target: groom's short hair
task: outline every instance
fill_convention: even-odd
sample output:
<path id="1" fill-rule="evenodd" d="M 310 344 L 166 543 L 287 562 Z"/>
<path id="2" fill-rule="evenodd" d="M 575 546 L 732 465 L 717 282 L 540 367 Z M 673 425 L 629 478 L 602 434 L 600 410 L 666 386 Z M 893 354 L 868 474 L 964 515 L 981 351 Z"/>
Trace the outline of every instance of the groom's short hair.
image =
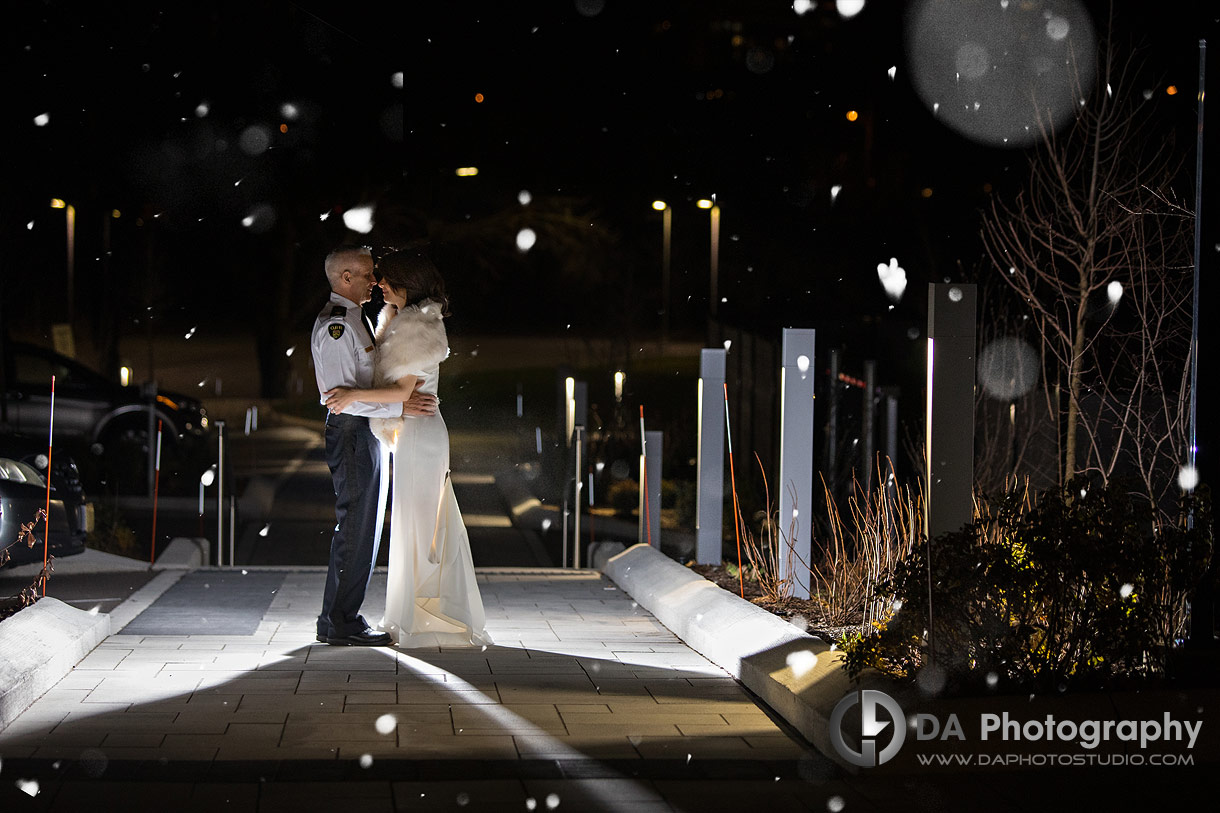
<path id="1" fill-rule="evenodd" d="M 372 255 L 371 248 L 367 246 L 351 244 L 343 244 L 332 250 L 325 259 L 324 266 L 324 271 L 332 289 L 338 284 L 342 274 L 346 270 L 350 270 L 351 264 L 356 257 Z"/>

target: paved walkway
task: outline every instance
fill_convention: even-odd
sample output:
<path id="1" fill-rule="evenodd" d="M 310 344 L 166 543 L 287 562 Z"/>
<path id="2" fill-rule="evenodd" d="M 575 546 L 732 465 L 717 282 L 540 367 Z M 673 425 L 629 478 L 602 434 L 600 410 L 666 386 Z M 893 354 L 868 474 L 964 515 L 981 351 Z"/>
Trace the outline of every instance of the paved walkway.
<path id="1" fill-rule="evenodd" d="M 118 629 L 0 735 L 3 810 L 165 809 L 309 810 L 344 804 L 359 810 L 589 810 L 657 811 L 733 809 L 762 802 L 773 811 L 877 810 L 849 787 L 839 769 L 776 721 L 731 676 L 684 644 L 597 571 L 479 570 L 493 647 L 480 650 L 329 647 L 314 642 L 314 621 L 325 573 L 323 569 L 289 571 L 256 632 L 246 636 L 137 636 Z M 128 621 L 167 584 L 156 580 L 112 616 L 116 628 Z M 375 575 L 364 614 L 380 617 L 385 575 Z M 37 797 L 20 792 L 29 778 L 38 781 Z"/>

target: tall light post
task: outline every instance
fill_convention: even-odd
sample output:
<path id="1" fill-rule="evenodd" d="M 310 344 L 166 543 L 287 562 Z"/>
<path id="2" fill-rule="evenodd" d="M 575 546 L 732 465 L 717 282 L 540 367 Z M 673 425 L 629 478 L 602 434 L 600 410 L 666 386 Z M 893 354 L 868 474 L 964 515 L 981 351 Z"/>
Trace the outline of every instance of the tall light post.
<path id="1" fill-rule="evenodd" d="M 74 269 L 75 247 L 75 216 L 76 212 L 74 206 L 61 199 L 56 198 L 51 201 L 51 208 L 65 209 L 66 217 L 67 247 L 67 298 L 68 324 L 71 325 L 74 321 Z"/>
<path id="2" fill-rule="evenodd" d="M 662 331 L 661 344 L 663 349 L 668 342 L 669 326 L 669 315 L 671 250 L 672 208 L 664 201 L 656 200 L 652 203 L 653 209 L 662 212 Z"/>
<path id="3" fill-rule="evenodd" d="M 709 210 L 710 214 L 710 279 L 709 302 L 709 315 L 714 318 L 717 314 L 718 302 L 718 265 L 720 222 L 720 210 L 714 196 L 710 199 L 699 199 L 696 204 L 699 208 Z"/>

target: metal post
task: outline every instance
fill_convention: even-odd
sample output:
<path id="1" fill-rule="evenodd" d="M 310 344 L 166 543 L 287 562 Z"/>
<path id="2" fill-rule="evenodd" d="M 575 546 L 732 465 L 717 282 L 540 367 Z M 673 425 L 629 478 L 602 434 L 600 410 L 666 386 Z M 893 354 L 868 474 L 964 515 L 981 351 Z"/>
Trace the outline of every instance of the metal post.
<path id="1" fill-rule="evenodd" d="M 941 534 L 956 531 L 973 520 L 973 472 L 974 386 L 976 375 L 976 286 L 972 284 L 933 284 L 929 285 L 928 304 L 925 503 L 925 530 L 928 541 L 928 645 L 930 661 L 935 659 L 935 628 L 933 624 L 932 571 L 933 541 Z"/>
<path id="2" fill-rule="evenodd" d="M 898 401 L 896 388 L 887 388 L 884 395 L 886 402 L 886 455 L 895 466 L 898 459 Z"/>
<path id="3" fill-rule="evenodd" d="M 234 553 L 235 539 L 236 508 L 235 499 L 235 495 L 230 495 L 229 526 L 229 567 L 235 566 L 235 557 Z"/>
<path id="4" fill-rule="evenodd" d="M 926 530 L 930 540 L 943 533 L 956 531 L 973 520 L 973 449 L 976 311 L 976 286 L 971 284 L 934 284 L 929 285 L 928 349 L 927 354 L 927 447 L 925 503 L 927 516 Z"/>
<path id="5" fill-rule="evenodd" d="M 810 598 L 810 575 L 808 566 L 811 562 L 814 429 L 815 372 L 813 365 L 815 346 L 815 329 L 787 329 L 782 330 L 782 360 L 780 372 L 780 460 L 779 479 L 775 486 L 779 489 L 779 511 L 776 544 L 780 546 L 779 575 L 791 585 L 793 598 Z"/>
<path id="6" fill-rule="evenodd" d="M 832 348 L 829 352 L 829 379 L 828 394 L 829 398 L 825 469 L 827 476 L 829 489 L 832 495 L 836 493 L 837 479 L 837 438 L 839 403 L 841 388 L 839 380 L 840 366 L 840 350 Z"/>
<path id="7" fill-rule="evenodd" d="M 647 491 L 645 495 L 650 508 L 645 514 L 649 523 L 651 544 L 654 548 L 661 550 L 661 505 L 663 434 L 661 431 L 646 431 L 645 455 L 647 463 Z"/>
<path id="8" fill-rule="evenodd" d="M 1206 425 L 1202 442 L 1199 437 L 1197 419 L 1197 394 L 1200 347 L 1210 332 L 1214 336 L 1214 328 L 1206 327 L 1200 330 L 1200 307 L 1203 224 L 1202 216 L 1204 175 L 1203 168 L 1205 113 L 1206 39 L 1199 39 L 1199 84 L 1197 101 L 1198 119 L 1196 161 L 1194 264 L 1192 299 L 1192 335 L 1190 361 L 1190 397 L 1187 453 L 1189 465 L 1201 482 L 1210 482 L 1214 466 L 1214 449 L 1206 448 L 1215 430 Z M 1217 643 L 1215 635 L 1217 592 L 1205 578 L 1190 598 L 1189 645 L 1194 648 L 1216 649 Z M 1196 519 L 1192 511 L 1187 518 L 1187 527 L 1193 530 Z M 1200 443 L 1205 447 L 1202 466 L 1197 459 Z M 1217 567 L 1215 556 L 1208 570 L 1209 575 L 1214 574 Z"/>
<path id="9" fill-rule="evenodd" d="M 575 507 L 573 545 L 573 562 L 576 569 L 581 568 L 580 543 L 580 528 L 582 480 L 581 475 L 582 465 L 583 425 L 579 424 L 575 427 L 575 470 L 573 499 Z"/>
<path id="10" fill-rule="evenodd" d="M 217 554 L 216 563 L 218 567 L 223 565 L 224 492 L 224 478 L 225 464 L 224 455 L 225 433 L 225 420 L 219 420 L 216 422 L 218 434 L 217 494 Z"/>
<path id="11" fill-rule="evenodd" d="M 718 205 L 712 205 L 710 212 L 711 239 L 710 276 L 710 313 L 714 319 L 717 315 L 719 299 L 718 284 L 720 217 L 720 210 Z"/>
<path id="12" fill-rule="evenodd" d="M 148 399 L 148 407 L 147 436 L 148 446 L 147 473 L 147 493 L 149 497 L 153 496 L 155 485 L 156 448 L 154 442 L 154 438 L 156 419 L 156 404 L 157 386 L 155 381 L 150 381 L 146 386 L 145 393 Z"/>
<path id="13" fill-rule="evenodd" d="M 668 206 L 662 211 L 663 223 L 662 269 L 662 338 L 661 342 L 662 350 L 666 347 L 669 335 L 670 315 L 670 284 L 672 217 L 672 207 Z"/>
<path id="14" fill-rule="evenodd" d="M 875 453 L 876 395 L 876 360 L 865 360 L 864 365 L 864 378 L 862 448 L 862 479 L 865 495 L 870 494 L 873 482 L 873 472 L 876 466 Z"/>
<path id="15" fill-rule="evenodd" d="M 567 536 L 569 510 L 567 492 L 565 483 L 564 493 L 564 497 L 562 501 L 561 520 L 561 567 L 566 569 L 569 565 L 568 548 L 568 534 Z"/>
<path id="16" fill-rule="evenodd" d="M 696 531 L 697 535 L 696 560 L 698 564 L 720 564 L 722 560 L 722 542 L 724 498 L 723 480 L 725 455 L 724 451 L 725 425 L 723 398 L 727 351 L 720 348 L 701 350 L 700 373 L 698 388 L 698 426 Z"/>

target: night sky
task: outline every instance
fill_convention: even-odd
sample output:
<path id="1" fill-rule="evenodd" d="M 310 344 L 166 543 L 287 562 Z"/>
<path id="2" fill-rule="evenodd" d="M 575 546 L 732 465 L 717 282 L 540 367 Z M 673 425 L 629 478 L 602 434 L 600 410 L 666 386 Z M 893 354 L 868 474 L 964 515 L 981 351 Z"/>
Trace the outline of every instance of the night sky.
<path id="1" fill-rule="evenodd" d="M 843 343 L 892 343 L 923 329 L 925 282 L 968 278 L 979 270 L 978 211 L 991 196 L 1017 188 L 1025 171 L 1026 149 L 984 143 L 956 131 L 922 102 L 909 73 L 906 4 L 874 1 L 846 20 L 832 2 L 782 2 L 561 0 L 545 3 L 332 4 L 284 2 L 103 4 L 50 0 L 13 6 L 4 29 L 6 176 L 1 213 L 4 328 L 34 335 L 66 317 L 65 214 L 48 206 L 56 196 L 77 207 L 75 298 L 80 332 L 105 343 L 124 331 L 189 327 L 256 330 L 270 344 L 305 330 L 325 293 L 320 270 L 325 251 L 349 237 L 386 247 L 427 239 L 451 284 L 466 330 L 558 333 L 574 322 L 585 334 L 657 331 L 660 320 L 661 217 L 650 205 L 659 198 L 674 206 L 670 324 L 678 335 L 702 337 L 708 308 L 709 218 L 694 202 L 714 195 L 721 209 L 720 316 L 728 323 L 765 332 L 786 325 L 826 328 Z M 1193 157 L 1199 37 L 1216 26 L 1193 3 L 1119 4 L 1118 39 L 1145 38 L 1150 104 Z M 891 309 L 875 268 L 893 257 L 907 270 L 908 293 Z M 363 236 L 344 229 L 344 211 L 375 203 L 376 228 Z M 948 3 L 964 20 L 1009 2 Z M 1040 14 L 1066 4 L 1010 1 L 1009 13 Z M 529 252 L 518 251 L 515 237 L 526 227 L 538 236 Z M 1104 3 L 1089 3 L 1097 29 L 1105 28 Z M 1179 191 L 1193 199 L 1193 163 Z M 458 177 L 458 167 L 478 167 L 478 176 Z"/>

